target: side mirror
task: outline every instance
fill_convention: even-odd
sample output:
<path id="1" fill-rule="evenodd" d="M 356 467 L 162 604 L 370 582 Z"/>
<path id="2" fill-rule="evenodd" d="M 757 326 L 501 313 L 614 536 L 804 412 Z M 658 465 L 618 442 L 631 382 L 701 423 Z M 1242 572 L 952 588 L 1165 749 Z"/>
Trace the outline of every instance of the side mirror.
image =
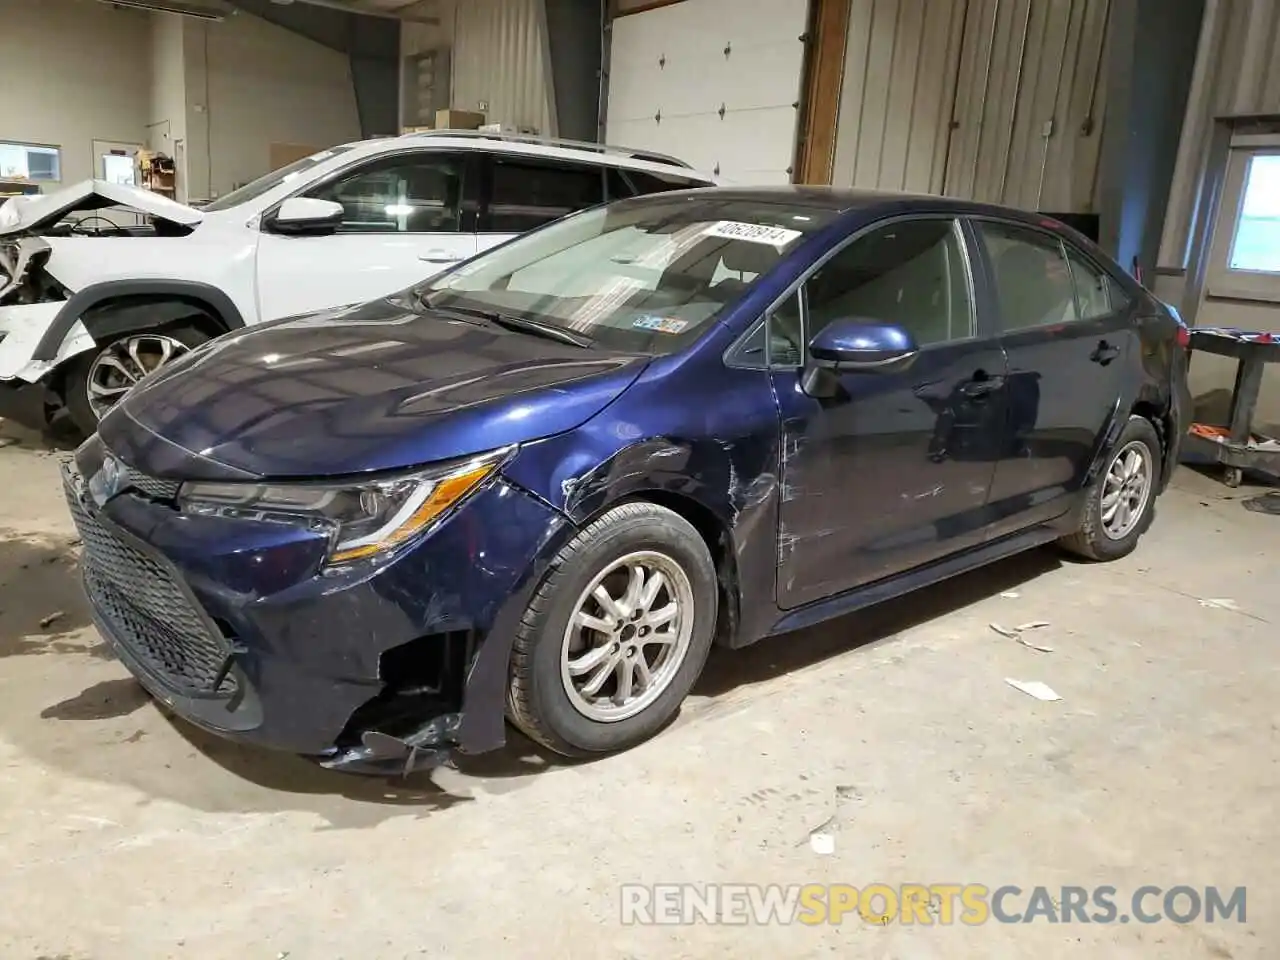
<path id="1" fill-rule="evenodd" d="M 293 235 L 329 233 L 336 230 L 342 221 L 345 211 L 342 205 L 337 202 L 313 198 L 294 197 L 284 201 L 269 222 L 267 227 L 273 232 Z"/>
<path id="2" fill-rule="evenodd" d="M 829 324 L 813 337 L 809 344 L 809 353 L 812 366 L 843 372 L 891 373 L 908 367 L 918 353 L 919 348 L 912 335 L 901 326 L 856 318 L 837 320 Z"/>

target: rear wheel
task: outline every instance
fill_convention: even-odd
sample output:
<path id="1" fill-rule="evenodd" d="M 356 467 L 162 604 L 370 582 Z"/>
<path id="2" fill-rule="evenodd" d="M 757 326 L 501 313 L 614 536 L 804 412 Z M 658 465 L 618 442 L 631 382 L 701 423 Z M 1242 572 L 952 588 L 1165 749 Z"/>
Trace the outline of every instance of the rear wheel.
<path id="1" fill-rule="evenodd" d="M 145 376 L 210 339 L 209 335 L 189 324 L 176 324 L 168 327 L 124 333 L 75 359 L 65 381 L 65 405 L 74 424 L 87 435 L 95 431 L 100 420 Z"/>
<path id="2" fill-rule="evenodd" d="M 1145 417 L 1131 416 L 1102 475 L 1088 491 L 1084 517 L 1079 531 L 1061 541 L 1065 548 L 1088 559 L 1099 561 L 1116 560 L 1131 553 L 1152 522 L 1162 460 L 1162 446 L 1154 426 Z"/>
<path id="3" fill-rule="evenodd" d="M 655 504 L 635 502 L 615 507 L 586 528 L 560 553 L 525 613 L 515 642 L 508 699 L 508 716 L 529 737 L 561 755 L 583 757 L 626 749 L 650 737 L 672 718 L 703 669 L 715 631 L 718 591 L 714 562 L 698 530 L 677 514 Z"/>

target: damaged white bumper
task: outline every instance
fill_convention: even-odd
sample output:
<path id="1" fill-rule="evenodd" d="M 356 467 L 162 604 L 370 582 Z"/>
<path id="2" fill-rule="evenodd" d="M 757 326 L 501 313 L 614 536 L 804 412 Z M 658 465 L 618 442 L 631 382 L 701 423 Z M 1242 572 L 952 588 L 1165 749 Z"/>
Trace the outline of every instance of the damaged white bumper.
<path id="1" fill-rule="evenodd" d="M 55 367 L 66 359 L 92 347 L 93 340 L 79 320 L 69 330 L 52 361 L 39 361 L 32 359 L 37 347 L 64 307 L 66 302 L 8 305 L 0 307 L 0 380 L 19 380 L 33 383 L 39 381 Z"/>

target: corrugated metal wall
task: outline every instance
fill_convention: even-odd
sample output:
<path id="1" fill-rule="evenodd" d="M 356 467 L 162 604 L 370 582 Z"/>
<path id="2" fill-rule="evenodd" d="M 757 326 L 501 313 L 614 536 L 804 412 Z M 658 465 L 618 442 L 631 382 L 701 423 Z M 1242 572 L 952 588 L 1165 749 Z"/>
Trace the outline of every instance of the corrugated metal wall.
<path id="1" fill-rule="evenodd" d="M 834 171 L 835 184 L 940 193 L 1057 212 L 1094 212 L 1105 91 L 1104 48 L 1109 0 L 853 0 L 839 118 Z"/>
<path id="2" fill-rule="evenodd" d="M 544 0 L 459 0 L 453 12 L 452 107 L 475 111 L 483 101 L 489 121 L 533 128 L 545 136 L 558 136 Z"/>
<path id="3" fill-rule="evenodd" d="M 1191 229 L 1197 213 L 1196 202 L 1206 173 L 1211 128 L 1215 117 L 1270 115 L 1280 114 L 1280 0 L 1208 0 L 1184 123 L 1162 237 L 1159 266 L 1180 269 L 1187 267 Z"/>

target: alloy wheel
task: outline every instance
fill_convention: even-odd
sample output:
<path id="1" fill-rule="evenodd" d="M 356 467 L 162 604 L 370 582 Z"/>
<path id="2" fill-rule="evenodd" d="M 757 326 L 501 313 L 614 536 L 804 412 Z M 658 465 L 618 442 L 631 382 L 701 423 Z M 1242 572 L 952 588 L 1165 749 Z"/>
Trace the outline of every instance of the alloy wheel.
<path id="1" fill-rule="evenodd" d="M 1101 517 L 1103 529 L 1107 537 L 1113 540 L 1122 540 L 1131 533 L 1142 517 L 1151 493 L 1154 475 L 1151 452 L 1148 445 L 1138 439 L 1125 445 L 1113 458 L 1103 484 L 1101 503 Z"/>
<path id="2" fill-rule="evenodd" d="M 95 418 L 101 420 L 125 394 L 147 375 L 190 350 L 189 346 L 175 338 L 160 334 L 136 334 L 117 340 L 101 350 L 90 367 L 86 381 L 86 389 L 88 404 Z"/>
<path id="3" fill-rule="evenodd" d="M 580 594 L 562 640 L 561 677 L 564 690 L 575 709 L 590 720 L 612 723 L 636 716 L 655 702 L 670 685 L 688 654 L 693 628 L 694 597 L 691 580 L 680 564 L 664 553 L 648 550 L 631 553 L 611 563 Z"/>

